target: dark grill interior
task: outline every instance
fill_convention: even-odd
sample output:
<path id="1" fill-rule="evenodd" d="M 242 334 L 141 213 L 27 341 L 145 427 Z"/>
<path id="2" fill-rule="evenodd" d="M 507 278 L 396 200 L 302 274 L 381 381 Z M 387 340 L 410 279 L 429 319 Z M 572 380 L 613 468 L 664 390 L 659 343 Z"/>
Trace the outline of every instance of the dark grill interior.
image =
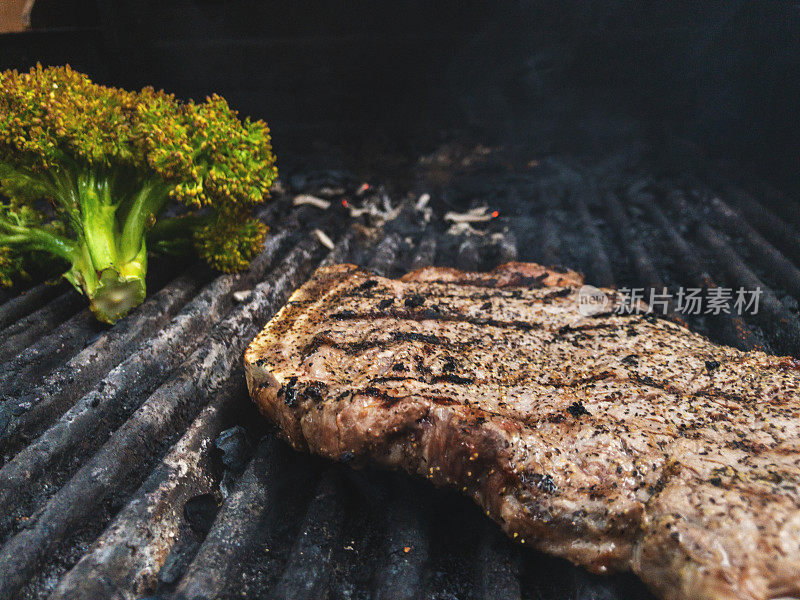
<path id="1" fill-rule="evenodd" d="M 633 576 L 596 577 L 561 561 L 510 543 L 468 500 L 397 473 L 359 471 L 292 452 L 270 432 L 247 398 L 241 366 L 242 349 L 292 292 L 322 262 L 350 261 L 393 276 L 428 263 L 483 270 L 508 260 L 528 260 L 581 269 L 592 284 L 655 287 L 762 287 L 763 293 L 759 314 L 685 317 L 691 327 L 724 344 L 798 356 L 800 340 L 797 309 L 800 211 L 785 196 L 754 179 L 723 177 L 699 160 L 691 171 L 629 151 L 608 153 L 598 160 L 567 153 L 545 153 L 521 146 L 491 147 L 453 142 L 368 178 L 330 167 L 333 150 L 326 149 L 320 170 L 290 158 L 282 173 L 283 190 L 261 216 L 274 225 L 266 248 L 246 274 L 217 276 L 190 262 L 152 271 L 146 304 L 110 329 L 96 325 L 78 295 L 63 285 L 39 285 L 18 296 L 5 295 L 0 310 L 0 394 L 0 507 L 0 598 L 268 598 L 593 599 L 645 599 L 651 596 Z M 443 220 L 448 211 L 462 212 L 483 205 L 500 216 L 468 227 Z M 374 206 L 374 213 L 400 208 L 383 226 L 378 216 L 352 217 L 342 201 L 353 207 Z M 292 205 L 299 193 L 330 199 L 330 209 Z M 319 228 L 336 246 L 329 251 L 313 232 Z"/>

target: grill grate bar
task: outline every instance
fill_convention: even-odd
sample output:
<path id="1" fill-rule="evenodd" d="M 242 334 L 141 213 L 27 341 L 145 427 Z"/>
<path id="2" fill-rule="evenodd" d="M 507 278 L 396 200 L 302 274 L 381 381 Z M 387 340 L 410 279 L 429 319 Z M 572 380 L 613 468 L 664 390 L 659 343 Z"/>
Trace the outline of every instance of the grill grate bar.
<path id="1" fill-rule="evenodd" d="M 182 508 L 191 497 L 211 492 L 218 481 L 210 475 L 211 447 L 206 441 L 216 438 L 229 418 L 230 407 L 235 397 L 245 393 L 241 381 L 237 380 L 229 383 L 200 414 L 102 534 L 97 538 L 92 547 L 64 577 L 50 598 L 56 600 L 69 598 L 73 600 L 121 597 L 131 598 L 133 594 L 143 594 L 157 583 L 157 577 L 163 561 L 181 535 L 181 524 L 184 516 Z M 144 529 L 141 523 L 149 523 Z"/>
<path id="2" fill-rule="evenodd" d="M 797 353 L 800 336 L 800 325 L 796 316 L 788 312 L 772 290 L 762 282 L 730 246 L 719 232 L 705 223 L 701 223 L 698 229 L 698 234 L 701 239 L 711 250 L 717 259 L 719 265 L 737 285 L 751 290 L 759 288 L 762 290 L 759 312 L 752 317 L 758 321 L 762 327 L 770 332 L 779 345 L 777 351 L 787 353 Z"/>
<path id="3" fill-rule="evenodd" d="M 680 266 L 678 277 L 678 281 L 691 287 L 702 288 L 718 287 L 718 283 L 710 276 L 708 267 L 700 263 L 699 255 L 681 235 L 667 218 L 659 206 L 653 203 L 649 213 L 658 230 L 665 239 L 668 253 L 675 257 L 675 264 Z M 763 337 L 758 336 L 739 316 L 722 312 L 714 321 L 720 324 L 719 335 L 728 344 L 743 349 L 752 350 L 764 346 Z"/>
<path id="4" fill-rule="evenodd" d="M 549 210 L 544 213 L 541 223 L 541 250 L 543 263 L 550 266 L 557 265 L 563 260 L 563 253 L 556 223 L 558 212 Z"/>
<path id="5" fill-rule="evenodd" d="M 637 229 L 632 224 L 627 212 L 614 192 L 606 192 L 604 197 L 609 214 L 608 222 L 612 227 L 625 250 L 632 265 L 638 281 L 642 284 L 659 291 L 665 286 L 664 282 L 652 260 Z"/>
<path id="6" fill-rule="evenodd" d="M 0 375 L 0 397 L 8 395 L 12 387 L 16 389 L 39 378 L 88 344 L 92 338 L 98 335 L 99 327 L 90 310 L 84 309 L 63 323 L 5 363 L 3 371 Z"/>
<path id="7" fill-rule="evenodd" d="M 498 236 L 495 243 L 496 260 L 491 261 L 500 264 L 510 262 L 517 261 L 519 256 L 517 237 L 514 232 L 510 230 L 506 227 Z"/>
<path id="8" fill-rule="evenodd" d="M 590 267 L 589 271 L 590 279 L 597 285 L 603 287 L 614 287 L 615 279 L 608 256 L 601 240 L 601 235 L 589 211 L 585 196 L 586 192 L 578 190 L 570 194 L 571 200 L 578 215 L 582 227 L 585 233 L 590 253 Z"/>
<path id="9" fill-rule="evenodd" d="M 767 238 L 781 252 L 796 264 L 800 264 L 800 247 L 798 231 L 791 225 L 742 189 L 729 185 L 725 185 L 726 196 L 732 200 L 735 207 L 741 212 L 742 216 Z M 798 213 L 798 209 L 793 201 L 787 200 L 784 209 L 789 215 Z"/>
<path id="10" fill-rule="evenodd" d="M 374 256 L 370 260 L 367 266 L 372 271 L 380 275 L 391 276 L 394 271 L 397 267 L 398 257 L 401 251 L 401 239 L 398 233 L 391 233 L 383 238 L 377 245 L 374 252 Z"/>
<path id="11" fill-rule="evenodd" d="M 480 265 L 480 254 L 479 256 L 480 245 L 475 235 L 465 235 L 462 240 L 457 246 L 456 266 L 460 269 L 469 271 L 478 269 Z"/>
<path id="12" fill-rule="evenodd" d="M 759 278 L 737 252 L 731 247 L 722 233 L 707 224 L 708 216 L 703 210 L 704 205 L 695 206 L 689 203 L 688 194 L 682 192 L 667 195 L 676 213 L 690 224 L 691 238 L 696 252 L 704 252 L 708 257 L 707 263 L 709 271 L 715 274 L 718 284 L 733 288 L 742 287 L 749 289 L 761 288 L 763 294 L 759 306 L 759 313 L 749 316 L 748 320 L 755 321 L 763 331 L 769 333 L 770 341 L 769 345 L 773 350 L 784 353 L 792 353 L 791 335 L 787 336 L 776 328 L 776 319 L 781 319 L 785 314 L 791 317 L 784 309 L 774 292 Z"/>
<path id="13" fill-rule="evenodd" d="M 415 600 L 421 591 L 425 567 L 429 559 L 430 547 L 430 533 L 425 514 L 416 498 L 408 480 L 395 481 L 387 511 L 385 534 L 381 549 L 382 559 L 373 584 L 372 594 L 375 600 Z"/>
<path id="14" fill-rule="evenodd" d="M 308 507 L 306 517 L 282 576 L 269 597 L 275 600 L 317 600 L 325 595 L 331 574 L 334 546 L 339 544 L 343 528 L 345 500 L 345 491 L 341 476 L 335 468 L 329 468 L 323 476 L 318 486 L 314 497 Z"/>
<path id="15" fill-rule="evenodd" d="M 430 234 L 425 234 L 420 241 L 412 255 L 409 266 L 410 270 L 414 270 L 433 265 L 435 263 L 437 247 L 437 238 Z"/>
<path id="16" fill-rule="evenodd" d="M 28 315 L 32 312 L 39 309 L 45 304 L 61 293 L 68 289 L 67 284 L 61 283 L 57 285 L 53 285 L 46 283 L 42 283 L 33 287 L 22 294 L 4 302 L 0 307 L 0 329 L 4 329 L 10 325 Z"/>
<path id="17" fill-rule="evenodd" d="M 254 457 L 245 470 L 234 491 L 225 501 L 209 533 L 192 561 L 174 593 L 175 599 L 214 600 L 222 595 L 228 579 L 233 576 L 234 566 L 242 563 L 242 557 L 248 546 L 248 542 L 259 534 L 261 521 L 278 502 L 278 494 L 281 489 L 280 483 L 286 480 L 285 467 L 293 463 L 293 456 L 287 446 L 268 436 L 262 441 Z"/>
<path id="18" fill-rule="evenodd" d="M 85 303 L 83 297 L 71 288 L 42 308 L 32 313 L 13 324 L 0 331 L 0 362 L 4 362 L 15 356 L 25 348 L 81 309 Z"/>
<path id="19" fill-rule="evenodd" d="M 774 277 L 784 289 L 796 297 L 800 297 L 800 271 L 778 250 L 739 215 L 737 211 L 732 208 L 716 195 L 712 195 L 709 203 L 720 218 L 720 222 L 728 234 L 734 238 L 739 238 L 743 240 L 751 251 L 751 255 L 760 269 Z"/>
<path id="20" fill-rule="evenodd" d="M 800 206 L 797 198 L 792 197 L 764 182 L 755 181 L 747 183 L 747 190 L 742 189 L 738 190 L 751 200 L 753 208 L 771 207 L 771 211 L 774 217 L 776 211 L 780 211 L 782 217 L 777 217 L 780 229 L 788 231 L 794 228 L 800 228 Z M 797 241 L 796 237 L 792 240 L 789 235 L 790 244 L 795 245 Z"/>
<path id="21" fill-rule="evenodd" d="M 310 239 L 296 246 L 266 280 L 254 289 L 251 300 L 233 309 L 226 319 L 215 326 L 207 342 L 190 356 L 171 380 L 160 387 L 107 442 L 44 507 L 34 525 L 19 532 L 0 548 L 0 562 L 7 567 L 0 577 L 0 597 L 12 597 L 38 569 L 41 562 L 50 550 L 66 537 L 70 529 L 90 517 L 113 490 L 121 488 L 130 477 L 135 478 L 157 448 L 156 441 L 167 439 L 182 427 L 212 394 L 216 393 L 229 376 L 245 344 L 258 332 L 258 324 L 263 323 L 310 272 L 318 247 Z"/>
<path id="22" fill-rule="evenodd" d="M 480 597 L 485 600 L 522 600 L 522 595 L 520 576 L 520 557 L 518 548 L 514 547 L 507 537 L 502 534 L 495 525 L 487 520 L 483 525 L 480 546 L 478 554 L 478 570 Z"/>

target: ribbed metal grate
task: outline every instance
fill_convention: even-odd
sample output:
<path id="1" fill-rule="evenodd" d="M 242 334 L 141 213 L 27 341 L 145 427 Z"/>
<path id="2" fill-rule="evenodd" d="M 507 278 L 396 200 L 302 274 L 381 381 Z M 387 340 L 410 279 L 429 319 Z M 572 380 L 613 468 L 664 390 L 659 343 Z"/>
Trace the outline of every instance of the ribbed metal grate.
<path id="1" fill-rule="evenodd" d="M 743 318 L 733 314 L 682 316 L 691 327 L 725 344 L 800 355 L 798 210 L 765 186 L 746 188 L 724 181 L 654 175 L 646 169 L 582 163 L 574 158 L 547 158 L 533 164 L 501 152 L 477 164 L 450 168 L 448 179 L 420 165 L 399 215 L 375 236 L 336 204 L 326 211 L 307 206 L 296 209 L 285 196 L 263 214 L 277 224 L 264 251 L 246 274 L 217 276 L 191 265 L 178 265 L 170 274 L 153 272 L 150 298 L 137 311 L 110 329 L 96 325 L 78 296 L 63 286 L 37 286 L 0 304 L 0 457 L 0 598 L 187 598 L 476 599 L 649 598 L 633 576 L 596 577 L 563 562 L 514 545 L 466 499 L 395 473 L 356 471 L 293 452 L 274 438 L 248 401 L 240 365 L 244 346 L 321 262 L 357 262 L 389 276 L 430 264 L 482 270 L 509 260 L 529 260 L 581 269 L 592 284 L 649 287 L 762 287 L 761 311 Z M 490 222 L 448 233 L 443 213 L 483 204 L 500 214 Z M 413 206 L 422 192 L 432 194 L 430 220 Z M 336 243 L 330 252 L 310 232 L 322 228 Z M 309 177 L 302 191 L 319 193 L 326 179 Z M 343 196 L 358 203 L 354 185 Z"/>

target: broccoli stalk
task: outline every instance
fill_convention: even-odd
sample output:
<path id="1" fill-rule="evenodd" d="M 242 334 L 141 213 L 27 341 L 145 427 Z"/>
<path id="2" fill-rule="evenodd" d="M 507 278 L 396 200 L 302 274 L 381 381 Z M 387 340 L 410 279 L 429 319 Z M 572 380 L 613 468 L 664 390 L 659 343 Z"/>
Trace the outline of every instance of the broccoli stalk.
<path id="1" fill-rule="evenodd" d="M 63 276 L 89 299 L 93 311 L 101 321 L 113 322 L 143 301 L 146 294 L 147 249 L 145 239 L 148 222 L 157 216 L 168 200 L 168 190 L 158 182 L 145 183 L 137 193 L 132 195 L 115 191 L 109 177 L 90 172 L 65 174 L 50 178 L 43 174 L 29 174 L 6 171 L 5 177 L 7 181 L 13 178 L 38 179 L 37 185 L 58 204 L 61 213 L 65 216 L 75 237 L 67 237 L 54 228 L 42 228 L 42 218 L 35 218 L 35 213 L 28 211 L 27 218 L 18 210 L 8 208 L 0 214 L 0 246 L 14 246 L 19 250 L 42 251 L 64 260 L 70 266 Z"/>
<path id="2" fill-rule="evenodd" d="M 26 274 L 27 258 L 42 251 L 67 263 L 66 279 L 89 299 L 91 308 L 100 321 L 113 323 L 143 301 L 146 295 L 147 241 L 151 231 L 160 233 L 153 246 L 162 249 L 193 247 L 211 266 L 224 271 L 243 270 L 262 245 L 268 228 L 250 215 L 252 207 L 266 200 L 276 173 L 268 129 L 263 122 L 240 121 L 222 98 L 214 96 L 202 104 L 178 102 L 173 96 L 147 88 L 138 93 L 101 86 L 69 68 L 37 68 L 23 75 L 11 70 L 0 74 L 0 190 L 10 201 L 0 203 L 0 284 L 8 285 Z M 175 199 L 191 210 L 183 216 L 159 219 L 161 212 Z"/>

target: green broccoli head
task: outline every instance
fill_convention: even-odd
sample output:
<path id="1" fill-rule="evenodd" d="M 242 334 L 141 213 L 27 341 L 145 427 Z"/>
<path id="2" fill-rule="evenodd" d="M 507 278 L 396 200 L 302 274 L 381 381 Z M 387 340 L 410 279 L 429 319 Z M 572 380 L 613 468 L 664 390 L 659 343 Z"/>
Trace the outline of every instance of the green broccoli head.
<path id="1" fill-rule="evenodd" d="M 268 228 L 251 216 L 253 207 L 264 202 L 277 175 L 268 126 L 263 121 L 240 120 L 224 99 L 215 95 L 200 103 L 178 101 L 173 95 L 148 88 L 135 92 L 99 85 L 68 67 L 37 67 L 26 73 L 0 72 L 0 192 L 10 201 L 0 203 L 0 283 L 7 284 L 25 272 L 26 257 L 32 252 L 48 252 L 65 260 L 70 267 L 64 276 L 88 297 L 97 317 L 111 323 L 143 300 L 147 257 L 146 238 L 167 204 L 177 201 L 193 212 L 192 218 L 176 219 L 173 227 L 160 218 L 159 228 L 177 239 L 161 240 L 159 245 L 179 247 L 185 240 L 213 267 L 226 271 L 243 270 L 262 245 Z"/>

